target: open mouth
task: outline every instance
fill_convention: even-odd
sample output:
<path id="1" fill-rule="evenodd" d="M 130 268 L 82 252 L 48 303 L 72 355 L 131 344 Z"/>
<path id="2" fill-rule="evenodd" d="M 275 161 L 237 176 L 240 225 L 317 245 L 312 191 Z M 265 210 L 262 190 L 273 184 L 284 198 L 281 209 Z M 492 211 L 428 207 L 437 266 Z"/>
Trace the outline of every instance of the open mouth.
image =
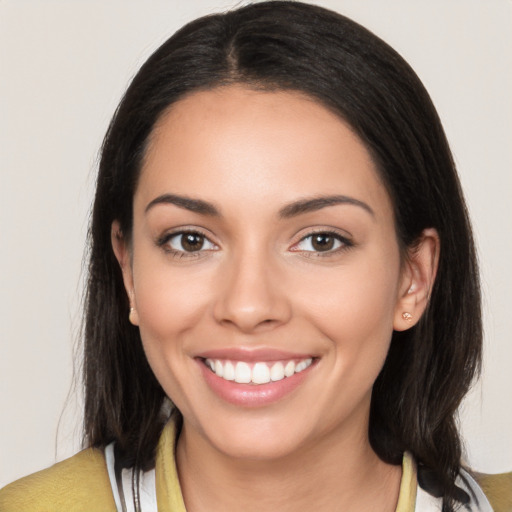
<path id="1" fill-rule="evenodd" d="M 243 384 L 251 384 L 258 385 L 281 381 L 305 370 L 314 362 L 312 357 L 298 360 L 294 359 L 285 361 L 257 362 L 234 361 L 208 358 L 203 359 L 204 364 L 214 373 L 219 377 L 225 380 Z"/>

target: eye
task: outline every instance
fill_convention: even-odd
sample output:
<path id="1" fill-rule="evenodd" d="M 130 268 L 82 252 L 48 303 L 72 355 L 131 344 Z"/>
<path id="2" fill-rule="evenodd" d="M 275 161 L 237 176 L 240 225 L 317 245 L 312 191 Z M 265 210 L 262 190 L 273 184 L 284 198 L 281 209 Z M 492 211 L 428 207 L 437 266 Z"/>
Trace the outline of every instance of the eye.
<path id="1" fill-rule="evenodd" d="M 167 236 L 163 239 L 159 241 L 159 245 L 165 246 L 170 252 L 177 253 L 192 253 L 202 251 L 214 250 L 218 247 L 201 233 L 192 231 L 184 231 L 182 232 L 174 233 Z"/>
<path id="2" fill-rule="evenodd" d="M 313 233 L 301 239 L 298 243 L 293 246 L 292 251 L 298 251 L 324 253 L 334 252 L 345 247 L 351 247 L 352 243 L 347 239 L 336 233 L 328 232 L 316 232 L 318 233 Z"/>

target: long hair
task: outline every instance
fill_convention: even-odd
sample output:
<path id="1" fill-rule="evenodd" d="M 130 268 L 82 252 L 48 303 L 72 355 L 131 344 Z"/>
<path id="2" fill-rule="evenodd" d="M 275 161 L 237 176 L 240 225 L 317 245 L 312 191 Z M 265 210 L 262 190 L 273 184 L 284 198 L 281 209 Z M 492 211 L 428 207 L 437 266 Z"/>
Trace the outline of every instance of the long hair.
<path id="1" fill-rule="evenodd" d="M 392 48 L 366 29 L 343 16 L 323 8 L 297 2 L 275 1 L 254 4 L 222 14 L 207 16 L 191 22 L 170 38 L 146 61 L 127 90 L 111 122 L 103 144 L 90 230 L 90 256 L 85 318 L 85 444 L 102 447 L 114 439 L 125 466 L 143 470 L 153 466 L 156 446 L 164 421 L 160 413 L 165 394 L 148 366 L 138 330 L 128 322 L 128 304 L 121 273 L 111 246 L 111 223 L 117 219 L 128 241 L 132 230 L 132 202 L 149 137 L 155 124 L 168 107 L 191 92 L 237 83 L 264 90 L 295 90 L 305 93 L 338 115 L 353 128 L 370 152 L 393 203 L 398 240 L 402 248 L 412 248 L 424 229 L 432 227 L 439 232 L 441 251 L 437 276 L 427 309 L 418 324 L 405 332 L 394 332 L 388 356 L 373 389 L 368 438 L 381 460 L 398 465 L 406 449 L 435 476 L 441 494 L 445 496 L 445 511 L 450 509 L 456 498 L 455 478 L 460 468 L 461 444 L 456 422 L 457 409 L 480 367 L 482 335 L 478 270 L 468 215 L 450 150 L 437 113 L 425 89 L 412 69 Z"/>

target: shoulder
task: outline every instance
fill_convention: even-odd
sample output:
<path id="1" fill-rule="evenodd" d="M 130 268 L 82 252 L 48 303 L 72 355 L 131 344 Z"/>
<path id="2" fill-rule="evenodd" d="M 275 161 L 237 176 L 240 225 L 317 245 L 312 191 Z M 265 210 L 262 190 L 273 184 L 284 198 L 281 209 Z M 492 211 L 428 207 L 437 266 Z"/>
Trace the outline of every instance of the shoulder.
<path id="1" fill-rule="evenodd" d="M 101 510 L 107 512 L 116 510 L 113 498 L 103 452 L 97 449 L 89 448 L 45 470 L 33 474 L 12 483 L 0 490 L 0 511 L 5 512 L 41 512 L 45 511 L 60 512 L 76 512 L 96 510 Z"/>
<path id="2" fill-rule="evenodd" d="M 512 509 L 512 472 L 499 474 L 475 474 L 474 476 L 476 480 L 492 506 L 494 512 L 510 512 Z"/>

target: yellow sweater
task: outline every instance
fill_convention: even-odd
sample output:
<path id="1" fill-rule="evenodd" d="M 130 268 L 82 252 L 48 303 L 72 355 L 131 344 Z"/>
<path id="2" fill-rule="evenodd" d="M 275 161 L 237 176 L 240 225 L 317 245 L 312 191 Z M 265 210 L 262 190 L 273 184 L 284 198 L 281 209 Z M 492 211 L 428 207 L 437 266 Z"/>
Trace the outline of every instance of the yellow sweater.
<path id="1" fill-rule="evenodd" d="M 102 451 L 95 449 L 87 449 L 64 461 L 44 470 L 21 479 L 9 485 L 0 491 L 0 511 L 5 512 L 100 512 L 117 512 L 111 489 L 104 457 Z"/>
<path id="2" fill-rule="evenodd" d="M 93 448 L 89 448 L 64 461 L 44 470 L 21 479 L 0 490 L 0 512 L 117 512 L 111 488 L 103 451 Z M 186 512 L 178 478 L 174 455 L 175 439 L 175 424 L 169 421 L 162 434 L 157 451 L 155 472 L 158 512 Z M 488 495 L 495 512 L 512 512 L 512 474 L 500 475 L 496 478 L 482 477 L 482 486 Z M 410 456 L 406 455 L 403 461 L 403 473 L 396 512 L 414 512 L 415 506 L 417 485 L 415 464 Z M 492 490 L 494 482 L 499 482 L 499 493 Z M 498 498 L 497 502 L 492 496 L 493 492 Z"/>

